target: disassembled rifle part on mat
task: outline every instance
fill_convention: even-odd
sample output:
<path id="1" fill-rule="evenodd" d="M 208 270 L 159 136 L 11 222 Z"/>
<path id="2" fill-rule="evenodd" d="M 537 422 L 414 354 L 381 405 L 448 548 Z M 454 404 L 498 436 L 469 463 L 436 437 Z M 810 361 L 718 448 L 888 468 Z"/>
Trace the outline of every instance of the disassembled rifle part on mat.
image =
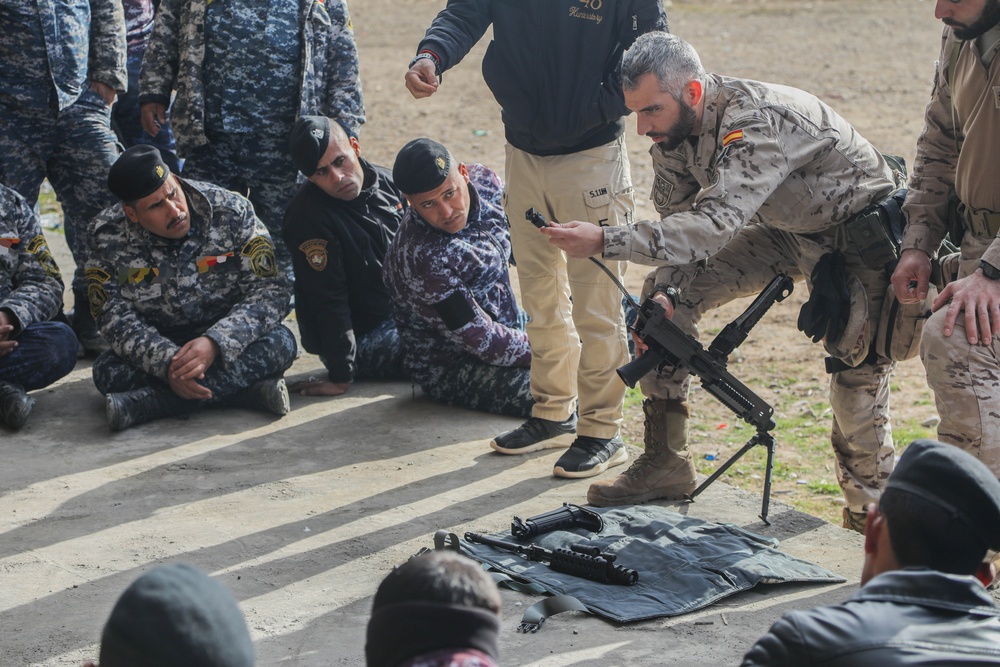
<path id="1" fill-rule="evenodd" d="M 639 579 L 637 570 L 615 565 L 616 555 L 601 552 L 599 547 L 574 544 L 568 548 L 559 548 L 551 550 L 532 544 L 524 545 L 495 538 L 485 535 L 467 532 L 463 538 L 470 543 L 486 545 L 498 549 L 515 553 L 525 560 L 546 564 L 553 571 L 572 575 L 601 583 L 625 586 L 635 585 Z"/>
<path id="2" fill-rule="evenodd" d="M 524 540 L 548 532 L 576 528 L 584 528 L 592 532 L 600 532 L 603 528 L 603 518 L 596 512 L 574 504 L 564 503 L 562 507 L 557 509 L 524 519 L 514 516 L 511 525 L 511 533 L 517 540 Z"/>

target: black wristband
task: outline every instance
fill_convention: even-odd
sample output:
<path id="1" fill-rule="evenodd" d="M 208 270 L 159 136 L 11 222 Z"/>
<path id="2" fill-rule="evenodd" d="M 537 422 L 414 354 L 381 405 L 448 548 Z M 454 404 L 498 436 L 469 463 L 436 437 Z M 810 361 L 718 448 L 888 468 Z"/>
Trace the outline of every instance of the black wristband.
<path id="1" fill-rule="evenodd" d="M 1000 280 L 1000 269 L 985 261 L 986 260 L 981 260 L 979 266 L 984 276 L 990 280 Z"/>
<path id="2" fill-rule="evenodd" d="M 414 64 L 423 59 L 429 59 L 433 61 L 435 68 L 435 75 L 441 78 L 441 69 L 439 60 L 434 54 L 427 51 L 424 51 L 419 53 L 412 59 L 408 65 L 408 69 L 412 68 Z"/>
<path id="3" fill-rule="evenodd" d="M 680 292 L 675 286 L 664 283 L 656 283 L 654 286 L 650 295 L 651 296 L 658 292 L 662 293 L 668 297 L 673 305 L 676 306 L 680 297 Z"/>

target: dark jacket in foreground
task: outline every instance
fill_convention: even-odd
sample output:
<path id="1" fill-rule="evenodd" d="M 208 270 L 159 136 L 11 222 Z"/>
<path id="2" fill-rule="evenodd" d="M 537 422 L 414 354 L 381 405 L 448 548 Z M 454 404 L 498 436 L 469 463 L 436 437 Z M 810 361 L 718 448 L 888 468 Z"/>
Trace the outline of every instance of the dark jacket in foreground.
<path id="1" fill-rule="evenodd" d="M 330 196 L 309 181 L 299 190 L 289 206 L 284 220 L 283 235 L 292 256 L 295 278 L 296 312 L 303 348 L 324 358 L 331 382 L 346 383 L 353 381 L 355 372 L 356 338 L 369 332 L 391 316 L 391 300 L 382 279 L 383 260 L 405 210 L 405 200 L 394 184 L 388 170 L 361 159 L 364 177 L 361 193 L 353 201 L 343 201 Z"/>
<path id="2" fill-rule="evenodd" d="M 880 574 L 842 604 L 789 613 L 772 626 L 743 659 L 742 666 L 851 667 L 892 667 L 900 665 L 945 666 L 1000 665 L 1000 609 L 975 577 L 951 575 L 924 569 L 905 569 Z"/>

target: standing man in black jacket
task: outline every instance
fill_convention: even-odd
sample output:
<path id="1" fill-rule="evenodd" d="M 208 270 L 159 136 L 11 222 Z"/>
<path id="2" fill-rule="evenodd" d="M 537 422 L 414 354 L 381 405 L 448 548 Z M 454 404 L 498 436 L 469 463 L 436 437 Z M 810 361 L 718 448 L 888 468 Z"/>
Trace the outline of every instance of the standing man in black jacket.
<path id="1" fill-rule="evenodd" d="M 391 312 L 391 301 L 381 276 L 384 257 L 406 209 L 405 199 L 394 184 L 390 171 L 360 158 L 361 145 L 335 121 L 322 116 L 302 116 L 294 125 L 288 147 L 298 170 L 308 179 L 292 200 L 284 217 L 283 236 L 291 253 L 295 275 L 296 312 L 304 349 L 320 356 L 328 372 L 328 379 L 295 383 L 289 389 L 305 395 L 339 395 L 345 393 L 356 377 L 375 379 L 404 378 L 401 347 Z"/>
<path id="2" fill-rule="evenodd" d="M 988 549 L 1000 549 L 1000 482 L 982 462 L 957 447 L 932 440 L 916 440 L 908 446 L 889 478 L 877 506 L 871 503 L 867 513 L 861 589 L 843 603 L 785 614 L 745 655 L 742 667 L 888 667 L 898 665 L 1000 665 L 1000 609 L 984 585 L 995 576 L 991 564 L 983 562 Z"/>
<path id="3" fill-rule="evenodd" d="M 667 30 L 667 20 L 660 0 L 450 0 L 430 26 L 405 77 L 407 87 L 416 99 L 436 93 L 442 73 L 458 63 L 492 24 L 494 37 L 483 61 L 483 76 L 502 109 L 507 144 L 504 204 L 510 223 L 513 252 L 517 265 L 522 304 L 530 318 L 527 328 L 532 351 L 531 389 L 535 402 L 531 417 L 521 427 L 496 437 L 490 446 L 502 454 L 519 454 L 566 445 L 560 434 L 577 432 L 577 438 L 554 465 L 555 476 L 587 478 L 628 460 L 619 432 L 625 388 L 614 373 L 628 358 L 621 298 L 610 279 L 587 259 L 572 259 L 550 244 L 525 218 L 526 209 L 534 207 L 548 220 L 586 220 L 599 226 L 618 226 L 631 222 L 634 202 L 630 168 L 623 137 L 625 107 L 619 74 L 622 53 L 639 35 L 652 30 Z M 612 270 L 623 276 L 625 263 L 613 263 Z"/>

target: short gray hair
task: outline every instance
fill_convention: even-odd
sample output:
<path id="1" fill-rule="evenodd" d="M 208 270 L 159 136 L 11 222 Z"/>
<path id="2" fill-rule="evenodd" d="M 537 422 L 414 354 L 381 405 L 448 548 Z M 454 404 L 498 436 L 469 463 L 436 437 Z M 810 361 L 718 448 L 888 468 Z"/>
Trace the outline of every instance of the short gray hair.
<path id="1" fill-rule="evenodd" d="M 705 72 L 696 50 L 687 42 L 669 33 L 654 31 L 640 36 L 630 48 L 625 52 L 621 70 L 624 90 L 633 90 L 638 87 L 639 79 L 650 73 L 655 74 L 660 86 L 660 90 L 679 100 L 687 83 L 693 80 L 704 82 Z"/>

